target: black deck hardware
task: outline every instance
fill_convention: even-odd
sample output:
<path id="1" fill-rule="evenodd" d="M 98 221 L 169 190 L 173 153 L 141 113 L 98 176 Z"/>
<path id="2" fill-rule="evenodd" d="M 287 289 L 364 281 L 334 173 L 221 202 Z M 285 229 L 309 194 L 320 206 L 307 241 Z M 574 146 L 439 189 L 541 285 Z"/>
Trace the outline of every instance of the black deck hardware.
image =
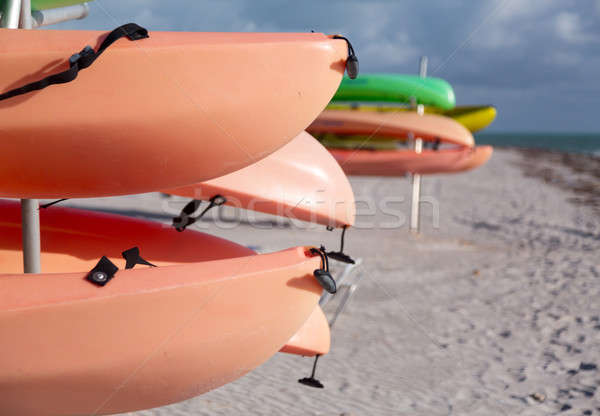
<path id="1" fill-rule="evenodd" d="M 126 260 L 126 264 L 125 269 L 129 269 L 133 268 L 136 264 L 147 265 L 152 267 L 156 267 L 155 265 L 147 261 L 140 256 L 140 249 L 136 246 L 122 252 L 122 257 Z"/>
<path id="2" fill-rule="evenodd" d="M 216 206 L 221 206 L 227 202 L 226 198 L 218 194 L 210 198 L 209 204 L 198 216 L 194 217 L 192 215 L 201 205 L 203 201 L 194 199 L 184 206 L 179 216 L 173 218 L 172 226 L 179 232 L 185 231 L 186 227 L 194 223 L 199 219 L 203 217 L 207 211 Z"/>
<path id="3" fill-rule="evenodd" d="M 346 41 L 348 46 L 348 55 L 346 63 L 346 71 L 350 79 L 354 79 L 358 76 L 359 72 L 359 62 L 352 45 L 350 41 L 346 37 L 339 35 L 334 35 L 333 38 L 336 39 L 342 39 Z"/>
<path id="4" fill-rule="evenodd" d="M 321 355 L 317 354 L 314 361 L 311 375 L 308 377 L 303 378 L 298 380 L 298 382 L 304 385 L 315 388 L 324 388 L 324 385 L 318 380 L 314 377 L 318 360 L 320 356 Z"/>
<path id="5" fill-rule="evenodd" d="M 106 256 L 102 256 L 94 268 L 90 271 L 86 277 L 87 280 L 94 284 L 98 286 L 105 286 L 114 276 L 117 271 L 118 271 L 118 267 L 107 258 Z"/>
<path id="6" fill-rule="evenodd" d="M 342 229 L 341 239 L 340 250 L 336 252 L 332 251 L 326 253 L 329 258 L 342 262 L 350 264 L 355 264 L 355 261 L 347 254 L 343 253 L 344 249 L 345 232 L 348 226 L 346 225 Z"/>
<path id="7" fill-rule="evenodd" d="M 310 253 L 317 254 L 321 257 L 322 263 L 322 268 L 314 270 L 314 275 L 317 280 L 324 290 L 332 294 L 336 293 L 337 289 L 335 280 L 331 275 L 329 271 L 329 267 L 326 250 L 324 246 L 322 246 L 318 249 L 314 247 L 310 249 Z"/>

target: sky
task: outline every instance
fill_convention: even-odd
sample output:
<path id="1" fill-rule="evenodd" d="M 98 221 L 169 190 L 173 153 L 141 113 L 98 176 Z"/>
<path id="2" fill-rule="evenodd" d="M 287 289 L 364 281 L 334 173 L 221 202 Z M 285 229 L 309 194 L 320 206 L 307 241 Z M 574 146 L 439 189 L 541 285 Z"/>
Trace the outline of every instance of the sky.
<path id="1" fill-rule="evenodd" d="M 135 22 L 150 30 L 268 32 L 318 32 L 343 34 L 351 40 L 359 58 L 362 72 L 418 73 L 419 56 L 426 55 L 429 59 L 428 75 L 446 79 L 454 88 L 458 105 L 493 104 L 499 109 L 497 119 L 487 131 L 586 132 L 600 132 L 600 0 L 390 0 L 386 1 L 316 0 L 292 1 L 258 0 L 96 0 L 90 3 L 90 14 L 87 18 L 50 27 L 54 29 L 89 29 L 110 30 L 124 23 Z"/>

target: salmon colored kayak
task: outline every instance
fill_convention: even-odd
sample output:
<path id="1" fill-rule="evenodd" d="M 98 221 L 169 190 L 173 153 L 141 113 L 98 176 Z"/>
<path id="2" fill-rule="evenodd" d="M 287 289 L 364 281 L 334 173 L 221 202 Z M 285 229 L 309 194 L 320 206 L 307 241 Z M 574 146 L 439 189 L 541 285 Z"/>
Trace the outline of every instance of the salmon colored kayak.
<path id="1" fill-rule="evenodd" d="M 426 149 L 419 154 L 411 150 L 357 150 L 329 149 L 347 175 L 382 176 L 402 176 L 408 173 L 431 174 L 463 172 L 474 169 L 486 163 L 492 155 L 493 150 L 492 146 L 477 146 L 473 148 L 460 148 L 442 149 L 437 151 Z"/>
<path id="2" fill-rule="evenodd" d="M 333 227 L 340 227 L 354 224 L 355 210 L 354 195 L 348 179 L 335 160 L 324 147 L 308 133 L 302 132 L 295 139 L 267 157 L 245 168 L 216 179 L 180 188 L 163 191 L 165 193 L 189 197 L 199 200 L 208 200 L 217 195 L 221 195 L 227 200 L 226 204 L 251 210 L 313 222 Z"/>
<path id="3" fill-rule="evenodd" d="M 317 137 L 324 134 L 343 135 L 360 135 L 368 137 L 387 137 L 395 139 L 406 139 L 411 132 L 414 136 L 430 141 L 437 141 L 472 147 L 474 143 L 473 135 L 464 126 L 450 118 L 442 116 L 430 114 L 419 115 L 415 112 L 385 113 L 356 111 L 350 110 L 324 110 L 306 130 Z"/>
<path id="4" fill-rule="evenodd" d="M 308 126 L 326 106 L 340 83 L 348 54 L 347 41 L 316 33 L 202 33 L 149 31 L 149 37 L 133 41 L 123 38 L 116 41 L 90 66 L 72 81 L 0 100 L 0 135 L 3 141 L 0 156 L 0 196 L 34 198 L 88 197 L 138 193 L 175 187 L 219 177 L 254 163 L 287 143 Z M 107 34 L 99 31 L 19 30 L 1 29 L 0 37 L 0 94 L 70 68 L 68 58 L 88 44 L 97 48 Z"/>
<path id="5" fill-rule="evenodd" d="M 322 290 L 312 273 L 321 266 L 321 258 L 300 247 L 269 254 L 256 255 L 252 250 L 216 237 L 192 231 L 181 233 L 160 224 L 118 216 L 58 207 L 41 210 L 43 274 L 21 274 L 21 251 L 20 209 L 18 203 L 2 201 L 0 205 L 0 265 L 4 274 L 0 274 L 0 337 L 3 341 L 0 356 L 0 414 L 21 416 L 111 414 L 160 406 L 190 398 L 234 380 L 261 364 L 278 351 L 305 323 L 314 311 Z M 104 287 L 87 280 L 90 271 L 104 254 L 120 269 Z M 138 247 L 141 257 L 159 267 L 139 265 L 126 270 L 120 253 L 134 245 Z"/>
<path id="6" fill-rule="evenodd" d="M 328 353 L 330 348 L 330 329 L 326 318 L 320 306 L 317 305 L 308 319 L 300 329 L 293 336 L 280 351 L 281 352 L 305 356 L 323 355 Z"/>

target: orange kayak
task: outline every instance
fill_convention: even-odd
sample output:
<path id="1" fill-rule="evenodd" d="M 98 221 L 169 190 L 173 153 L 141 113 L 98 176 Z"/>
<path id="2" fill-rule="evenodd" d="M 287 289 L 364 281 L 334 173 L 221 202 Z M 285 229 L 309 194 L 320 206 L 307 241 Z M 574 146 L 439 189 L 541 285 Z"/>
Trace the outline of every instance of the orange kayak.
<path id="1" fill-rule="evenodd" d="M 411 150 L 354 150 L 328 149 L 338 162 L 346 174 L 351 175 L 378 176 L 402 176 L 408 173 L 430 174 L 443 173 L 456 173 L 474 169 L 486 163 L 491 157 L 493 150 L 492 146 L 477 146 L 473 148 L 461 147 L 442 149 L 436 151 L 425 149 L 419 154 Z"/>
<path id="2" fill-rule="evenodd" d="M 415 112 L 399 112 L 389 113 L 367 112 L 348 110 L 324 110 L 306 130 L 316 136 L 325 134 L 344 135 L 360 135 L 370 137 L 388 137 L 395 140 L 408 138 L 409 133 L 428 141 L 436 141 L 470 147 L 474 146 L 474 139 L 470 131 L 453 119 L 439 115 L 429 114 L 419 115 Z"/>
<path id="3" fill-rule="evenodd" d="M 150 31 L 149 38 L 132 41 L 119 39 L 73 81 L 0 101 L 0 135 L 3 141 L 0 156 L 0 196 L 26 198 L 88 197 L 139 193 L 175 187 L 219 177 L 258 161 L 291 140 L 313 121 L 333 96 L 341 80 L 348 52 L 347 41 L 316 33 L 195 33 Z M 98 48 L 106 32 L 49 30 L 39 31 L 1 29 L 0 37 L 0 94 L 67 69 L 69 57 L 87 45 Z"/>
<path id="4" fill-rule="evenodd" d="M 226 204 L 256 211 L 288 217 L 335 227 L 340 227 L 354 224 L 355 208 L 353 191 L 346 176 L 336 161 L 323 146 L 308 133 L 302 132 L 295 139 L 267 157 L 245 168 L 216 179 L 162 192 L 193 198 L 199 200 L 208 200 L 217 195 L 223 196 L 226 200 Z"/>
<path id="5" fill-rule="evenodd" d="M 0 415 L 54 415 L 111 414 L 159 406 L 187 399 L 232 381 L 258 366 L 279 350 L 305 323 L 313 313 L 322 290 L 312 273 L 322 262 L 302 246 L 270 254 L 257 255 L 249 249 L 216 237 L 192 231 L 181 233 L 157 223 L 95 212 L 55 207 L 41 211 L 43 274 L 21 274 L 21 238 L 19 204 L 2 200 L 0 204 L 0 263 L 3 272 L 0 276 L 0 337 L 3 341 L 0 361 Z M 105 286 L 91 284 L 88 273 L 103 254 L 120 269 Z M 135 245 L 139 248 L 141 257 L 158 267 L 139 265 L 126 270 L 120 252 Z"/>
<path id="6" fill-rule="evenodd" d="M 293 336 L 280 351 L 281 352 L 305 356 L 323 355 L 328 353 L 330 348 L 330 328 L 326 318 L 321 307 L 317 305 L 308 319 L 300 329 Z"/>

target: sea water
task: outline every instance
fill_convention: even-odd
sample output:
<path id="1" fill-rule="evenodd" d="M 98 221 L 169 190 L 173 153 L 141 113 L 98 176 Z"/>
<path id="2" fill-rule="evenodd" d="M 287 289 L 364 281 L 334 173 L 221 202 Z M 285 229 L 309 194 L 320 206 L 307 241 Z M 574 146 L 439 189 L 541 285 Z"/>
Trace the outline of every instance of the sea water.
<path id="1" fill-rule="evenodd" d="M 475 134 L 475 140 L 477 144 L 487 144 L 495 146 L 503 146 L 544 149 L 561 151 L 573 153 L 579 153 L 592 154 L 600 156 L 600 133 L 516 133 L 484 132 Z"/>

